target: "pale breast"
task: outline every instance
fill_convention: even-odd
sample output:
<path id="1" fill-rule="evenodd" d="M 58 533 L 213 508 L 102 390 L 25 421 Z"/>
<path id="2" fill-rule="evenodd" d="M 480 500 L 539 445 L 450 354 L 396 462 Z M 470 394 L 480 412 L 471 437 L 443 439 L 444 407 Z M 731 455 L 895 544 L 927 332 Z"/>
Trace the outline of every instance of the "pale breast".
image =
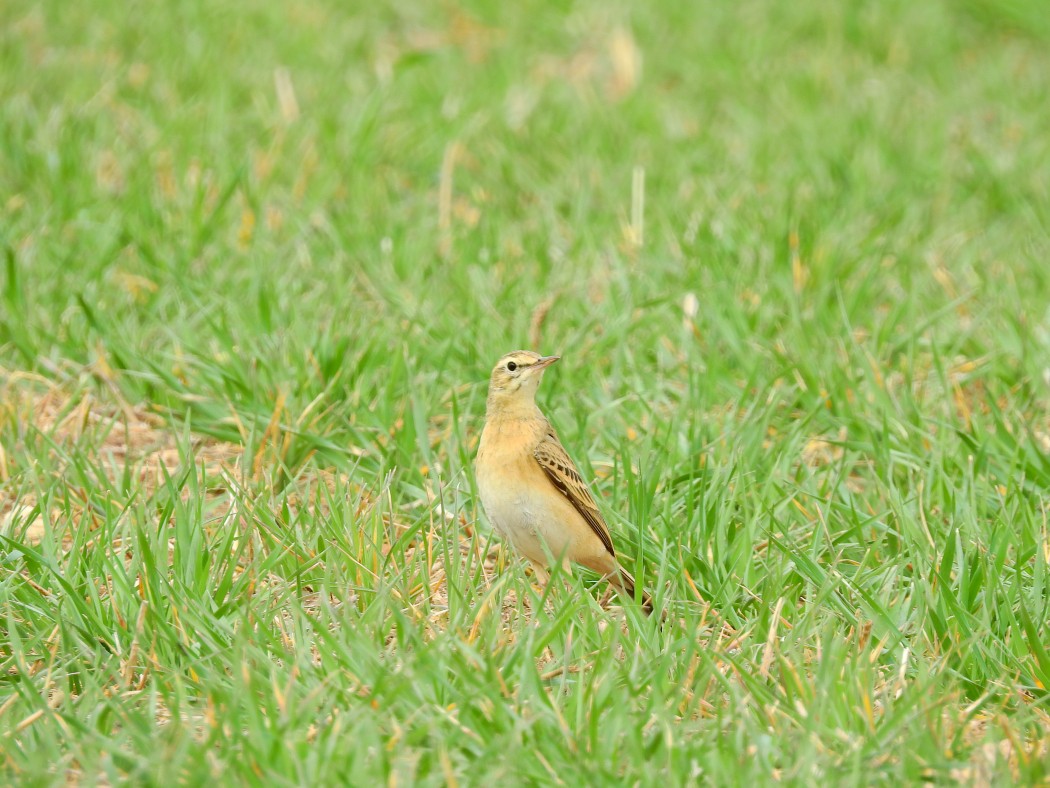
<path id="1" fill-rule="evenodd" d="M 535 440 L 531 434 L 521 436 L 516 440 L 503 440 L 509 437 L 505 431 L 497 440 L 487 424 L 477 458 L 476 474 L 482 505 L 493 527 L 521 553 L 537 563 L 546 564 L 548 555 L 561 556 L 573 553 L 574 537 L 588 530 L 576 510 L 550 482 L 532 455 Z"/>

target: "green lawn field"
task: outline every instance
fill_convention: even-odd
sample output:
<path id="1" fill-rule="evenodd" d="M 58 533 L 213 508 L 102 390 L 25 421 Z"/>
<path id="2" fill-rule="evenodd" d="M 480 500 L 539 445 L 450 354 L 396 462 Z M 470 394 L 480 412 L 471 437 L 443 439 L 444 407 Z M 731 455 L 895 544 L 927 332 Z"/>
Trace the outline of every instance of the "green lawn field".
<path id="1" fill-rule="evenodd" d="M 1036 784 L 1050 780 L 1050 24 L 1043 0 L 608 2 L 281 3 L 7 1 L 0 9 L 0 782 L 30 785 L 695 785 Z M 601 500 L 622 560 L 667 612 L 662 626 L 582 570 L 543 586 L 494 536 L 480 509 L 472 470 L 492 364 L 517 347 L 560 354 L 538 397 Z"/>

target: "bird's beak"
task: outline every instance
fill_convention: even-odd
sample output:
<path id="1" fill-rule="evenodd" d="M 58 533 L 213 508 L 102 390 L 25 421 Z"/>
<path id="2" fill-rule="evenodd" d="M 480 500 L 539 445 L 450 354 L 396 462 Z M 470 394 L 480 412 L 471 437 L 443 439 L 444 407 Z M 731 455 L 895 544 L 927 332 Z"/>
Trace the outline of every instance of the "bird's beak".
<path id="1" fill-rule="evenodd" d="M 542 369 L 556 362 L 560 359 L 560 356 L 546 356 L 541 358 L 533 364 L 533 369 Z"/>

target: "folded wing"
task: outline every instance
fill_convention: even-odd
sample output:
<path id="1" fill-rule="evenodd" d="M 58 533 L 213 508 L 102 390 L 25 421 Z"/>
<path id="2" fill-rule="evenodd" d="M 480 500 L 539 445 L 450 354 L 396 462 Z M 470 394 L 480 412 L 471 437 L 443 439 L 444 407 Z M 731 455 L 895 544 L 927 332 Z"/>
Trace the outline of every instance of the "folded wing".
<path id="1" fill-rule="evenodd" d="M 589 489 L 574 464 L 565 451 L 552 428 L 548 428 L 546 435 L 534 451 L 534 457 L 554 486 L 567 498 L 600 540 L 610 554 L 615 557 L 615 552 L 608 528 Z"/>

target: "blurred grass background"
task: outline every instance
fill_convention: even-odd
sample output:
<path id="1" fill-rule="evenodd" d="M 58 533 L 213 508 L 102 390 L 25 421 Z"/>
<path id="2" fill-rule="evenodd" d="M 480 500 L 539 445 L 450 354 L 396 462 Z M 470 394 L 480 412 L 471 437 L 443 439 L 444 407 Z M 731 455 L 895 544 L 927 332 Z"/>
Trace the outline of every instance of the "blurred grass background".
<path id="1" fill-rule="evenodd" d="M 712 782 L 1037 781 L 1048 778 L 1050 386 L 1050 28 L 1041 2 L 818 3 L 409 3 L 346 7 L 328 3 L 61 4 L 13 1 L 0 10 L 0 476 L 3 772 L 22 782 L 197 782 L 223 775 L 244 783 Z M 540 401 L 603 496 L 619 549 L 671 613 L 667 628 L 599 605 L 586 575 L 542 602 L 515 558 L 499 554 L 475 502 L 471 467 L 491 364 L 507 349 L 527 347 L 565 357 L 545 382 Z"/>

